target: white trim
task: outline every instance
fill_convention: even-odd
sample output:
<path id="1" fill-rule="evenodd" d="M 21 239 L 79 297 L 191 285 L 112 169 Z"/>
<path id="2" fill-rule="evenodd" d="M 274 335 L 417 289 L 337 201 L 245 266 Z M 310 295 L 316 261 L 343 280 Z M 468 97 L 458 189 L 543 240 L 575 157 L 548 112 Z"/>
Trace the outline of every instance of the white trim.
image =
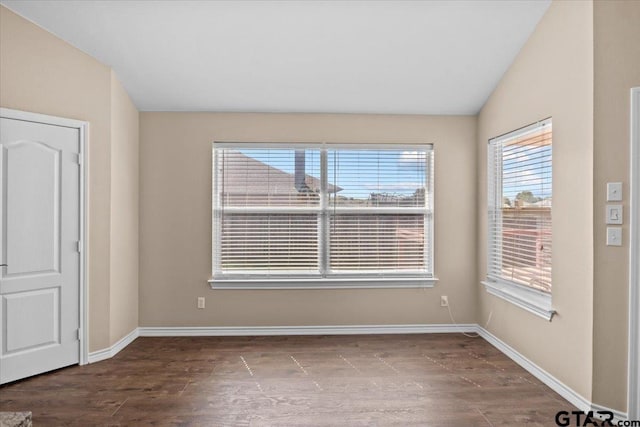
<path id="1" fill-rule="evenodd" d="M 476 332 L 484 339 L 534 376 L 579 409 L 588 412 L 591 408 L 591 402 L 576 392 L 517 351 L 513 348 L 482 327 L 478 326 Z"/>
<path id="2" fill-rule="evenodd" d="M 265 207 L 257 206 L 225 206 L 224 213 L 258 213 L 265 214 L 279 213 L 302 214 L 318 214 L 323 212 L 323 208 L 320 205 L 308 207 L 304 206 L 269 206 Z M 355 214 L 404 214 L 425 215 L 425 208 L 417 207 L 330 207 L 331 213 L 336 215 Z"/>
<path id="3" fill-rule="evenodd" d="M 135 329 L 126 335 L 114 344 L 108 348 L 92 352 L 88 354 L 88 363 L 93 363 L 108 359 L 113 357 L 135 340 L 139 335 L 139 328 L 135 328 Z"/>
<path id="4" fill-rule="evenodd" d="M 365 278 L 345 277 L 338 278 L 297 278 L 233 279 L 229 278 L 211 279 L 208 281 L 212 289 L 217 290 L 239 289 L 248 290 L 266 289 L 270 290 L 291 289 L 374 289 L 379 288 L 383 289 L 392 288 L 432 288 L 438 280 L 437 278 L 417 278 L 411 277 L 407 278 L 399 277 L 382 278 L 372 277 Z"/>
<path id="5" fill-rule="evenodd" d="M 631 419 L 640 419 L 640 268 L 638 261 L 640 257 L 640 185 L 636 184 L 640 182 L 640 87 L 631 88 L 630 139 L 631 144 L 630 151 L 630 178 L 629 182 L 630 190 L 630 224 L 629 285 L 629 339 L 628 370 L 628 412 Z"/>
<path id="6" fill-rule="evenodd" d="M 88 273 L 88 229 L 87 225 L 88 213 L 88 162 L 89 122 L 53 116 L 5 108 L 0 108 L 0 117 L 11 119 L 78 129 L 79 133 L 80 189 L 80 236 L 81 248 L 80 252 L 79 293 L 79 336 L 80 344 L 79 365 L 88 364 Z"/>
<path id="7" fill-rule="evenodd" d="M 425 162 L 427 162 L 425 169 L 427 173 L 425 184 L 425 197 L 424 197 L 426 213 L 424 216 L 424 221 L 425 239 L 429 239 L 431 242 L 429 251 L 424 251 L 424 260 L 425 266 L 428 266 L 432 275 L 435 275 L 436 268 L 435 267 L 435 244 L 436 240 L 435 231 L 435 222 L 436 218 L 435 209 L 436 189 L 435 170 L 436 166 L 435 151 L 432 145 L 431 156 L 425 155 Z M 429 287 L 433 287 L 438 279 L 433 277 Z M 426 194 L 429 187 L 431 190 L 431 195 Z"/>
<path id="8" fill-rule="evenodd" d="M 419 334 L 442 333 L 475 333 L 526 370 L 574 406 L 583 411 L 609 411 L 614 414 L 615 422 L 628 419 L 626 413 L 592 403 L 558 379 L 543 369 L 487 330 L 476 324 L 410 324 L 406 325 L 338 325 L 316 326 L 267 326 L 245 327 L 139 327 L 108 348 L 94 352 L 89 355 L 89 362 L 93 363 L 113 357 L 138 337 L 222 336 L 281 336 L 304 335 L 342 335 L 387 334 Z"/>
<path id="9" fill-rule="evenodd" d="M 518 284 L 505 274 L 501 267 L 503 256 L 507 253 L 503 247 L 503 222 L 504 170 L 504 161 L 505 147 L 510 144 L 513 140 L 524 137 L 540 130 L 552 128 L 552 117 L 547 118 L 499 136 L 489 139 L 487 153 L 487 205 L 488 209 L 487 254 L 487 275 L 486 280 L 481 282 L 489 293 L 545 319 L 550 321 L 555 313 L 552 307 L 551 294 L 529 287 Z M 547 162 L 542 158 L 538 158 L 535 163 L 541 165 Z M 526 185 L 518 189 L 525 189 Z M 549 188 L 553 187 L 552 181 Z M 512 169 L 509 173 L 515 173 Z"/>
<path id="10" fill-rule="evenodd" d="M 506 282 L 485 280 L 481 282 L 485 287 L 487 292 L 498 297 L 510 302 L 519 307 L 545 319 L 550 322 L 556 312 L 552 307 L 551 295 L 532 289 L 530 289 Z"/>
<path id="11" fill-rule="evenodd" d="M 271 142 L 267 141 L 263 142 L 221 141 L 212 141 L 215 148 L 247 149 L 256 148 L 271 148 L 276 149 L 280 148 L 289 149 L 314 149 L 318 150 L 327 149 L 343 149 L 366 150 L 391 150 L 395 151 L 406 148 L 408 150 L 419 149 L 434 150 L 434 143 L 412 143 L 399 145 L 394 143 L 379 143 L 375 142 L 357 143 L 323 142 L 308 142 L 304 143 L 294 142 Z"/>
<path id="12" fill-rule="evenodd" d="M 59 117 L 42 114 L 11 109 L 2 107 L 0 110 L 0 116 L 6 118 L 17 120 L 33 122 L 79 129 L 88 123 L 87 122 L 78 120 Z"/>
<path id="13" fill-rule="evenodd" d="M 316 326 L 266 326 L 244 327 L 138 327 L 139 336 L 144 337 L 206 336 L 277 336 L 300 335 L 348 335 L 371 334 L 407 334 L 475 332 L 478 326 L 474 324 L 463 324 L 459 325 L 449 324 L 412 324 L 408 325 L 338 325 Z"/>
<path id="14" fill-rule="evenodd" d="M 592 411 L 609 411 L 613 413 L 615 422 L 627 419 L 627 414 L 623 412 L 592 403 L 558 379 L 543 369 L 487 330 L 477 324 L 475 332 L 479 334 L 482 338 L 526 370 L 546 385 L 580 410 L 585 412 Z"/>
<path id="15" fill-rule="evenodd" d="M 327 205 L 327 176 L 329 172 L 327 164 L 327 152 L 331 149 L 345 149 L 348 145 L 327 143 L 308 144 L 284 143 L 242 143 L 213 141 L 212 147 L 212 278 L 208 281 L 212 289 L 327 289 L 352 288 L 425 288 L 434 286 L 433 272 L 434 266 L 432 249 L 434 238 L 425 239 L 424 246 L 425 269 L 430 271 L 377 271 L 373 269 L 366 271 L 331 271 L 327 259 L 329 255 L 327 225 L 331 215 L 350 214 L 421 214 L 424 218 L 426 233 L 433 237 L 434 220 L 433 209 L 433 144 L 402 145 L 401 149 L 417 149 L 425 152 L 425 170 L 429 173 L 425 180 L 425 207 L 415 207 L 331 207 Z M 319 205 L 310 207 L 294 206 L 224 206 L 220 199 L 218 163 L 221 155 L 227 150 L 240 148 L 310 149 L 320 154 L 320 182 Z M 223 271 L 221 264 L 221 218 L 227 213 L 233 214 L 237 212 L 269 214 L 274 213 L 308 213 L 318 217 L 316 234 L 318 258 L 317 267 L 309 271 L 279 271 L 272 276 L 265 270 Z M 352 146 L 360 150 L 400 150 L 396 144 L 386 145 L 375 144 L 370 146 L 356 144 Z M 355 277 L 363 280 L 356 281 Z"/>
<path id="16" fill-rule="evenodd" d="M 495 137 L 489 139 L 489 142 L 496 141 L 500 140 L 501 142 L 508 141 L 518 138 L 525 134 L 530 133 L 533 131 L 548 125 L 552 124 L 552 117 L 548 117 L 520 128 L 516 129 Z"/>
<path id="17" fill-rule="evenodd" d="M 80 218 L 81 222 L 80 233 L 80 241 L 82 246 L 80 264 L 80 275 L 81 279 L 80 294 L 81 313 L 80 322 L 80 365 L 88 364 L 89 342 L 88 336 L 89 332 L 89 320 L 88 311 L 89 303 L 88 292 L 89 288 L 88 283 L 88 277 L 89 243 L 88 233 L 89 229 L 87 225 L 88 217 L 88 179 L 89 159 L 88 152 L 89 130 L 89 123 L 85 122 L 80 127 L 80 151 L 79 155 L 81 176 L 80 185 Z"/>

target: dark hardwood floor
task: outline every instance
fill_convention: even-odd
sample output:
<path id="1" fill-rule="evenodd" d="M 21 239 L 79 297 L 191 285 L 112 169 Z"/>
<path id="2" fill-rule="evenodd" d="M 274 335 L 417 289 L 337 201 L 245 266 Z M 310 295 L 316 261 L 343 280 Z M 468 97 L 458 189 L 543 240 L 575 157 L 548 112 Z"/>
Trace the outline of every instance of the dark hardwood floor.
<path id="1" fill-rule="evenodd" d="M 0 411 L 32 411 L 34 426 L 99 425 L 113 426 L 176 425 L 209 426 L 319 426 L 490 426 L 555 425 L 554 416 L 560 410 L 576 410 L 571 405 L 482 339 L 455 334 L 424 335 L 311 336 L 267 337 L 211 337 L 139 338 L 112 359 L 85 366 L 70 367 L 0 387 Z"/>

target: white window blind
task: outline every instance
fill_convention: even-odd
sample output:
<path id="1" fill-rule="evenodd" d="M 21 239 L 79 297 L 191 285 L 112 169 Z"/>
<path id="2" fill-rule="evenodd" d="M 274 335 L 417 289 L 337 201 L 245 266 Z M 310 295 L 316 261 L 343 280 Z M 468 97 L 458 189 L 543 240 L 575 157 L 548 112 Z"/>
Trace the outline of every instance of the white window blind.
<path id="1" fill-rule="evenodd" d="M 488 240 L 488 281 L 506 282 L 522 286 L 546 293 L 551 293 L 552 287 L 552 221 L 552 127 L 551 118 L 489 141 L 488 160 L 489 169 L 488 182 L 489 235 Z"/>
<path id="2" fill-rule="evenodd" d="M 213 143 L 213 279 L 282 277 L 318 278 L 381 277 L 433 277 L 432 223 L 433 219 L 433 154 L 431 145 L 409 146 L 377 146 L 371 147 L 325 144 L 261 144 Z"/>
<path id="3" fill-rule="evenodd" d="M 370 273 L 425 274 L 432 271 L 430 245 L 424 242 L 431 242 L 432 201 L 432 151 L 424 148 L 412 150 L 380 149 L 363 150 L 344 148 L 329 148 L 328 153 L 328 165 L 329 179 L 342 190 L 329 194 L 329 273 L 351 274 L 366 272 Z"/>
<path id="4" fill-rule="evenodd" d="M 322 184 L 320 169 L 320 150 L 309 148 L 236 148 L 216 145 L 214 149 L 214 236 L 214 276 L 234 275 L 319 274 L 319 243 L 318 226 L 321 204 L 320 197 Z"/>

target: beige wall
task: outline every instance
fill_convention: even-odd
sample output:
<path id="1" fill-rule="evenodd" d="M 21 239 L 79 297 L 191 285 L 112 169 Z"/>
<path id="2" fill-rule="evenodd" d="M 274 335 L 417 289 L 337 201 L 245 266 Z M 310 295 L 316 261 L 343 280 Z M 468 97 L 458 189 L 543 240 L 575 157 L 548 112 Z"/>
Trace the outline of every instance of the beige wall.
<path id="1" fill-rule="evenodd" d="M 113 343 L 110 331 L 111 299 L 110 285 L 112 272 L 117 272 L 118 268 L 112 268 L 111 261 L 112 232 L 111 227 L 112 155 L 111 150 L 112 132 L 129 134 L 128 130 L 120 128 L 121 117 L 112 123 L 111 116 L 111 69 L 39 27 L 20 17 L 4 7 L 0 5 L 0 106 L 8 108 L 88 121 L 90 125 L 88 147 L 89 158 L 88 197 L 88 226 L 89 330 L 89 350 L 94 351 L 107 347 Z M 134 114 L 129 108 L 125 113 L 120 106 L 122 102 L 116 99 L 115 113 L 130 116 L 121 124 L 126 127 Z M 121 185 L 118 181 L 115 191 L 118 198 Z"/>
<path id="2" fill-rule="evenodd" d="M 450 323 L 448 312 L 439 306 L 439 295 L 448 294 L 457 322 L 475 322 L 475 194 L 476 160 L 475 139 L 476 119 L 471 117 L 383 116 L 361 115 L 165 113 L 140 113 L 140 326 L 224 326 L 371 324 L 415 324 Z M 435 219 L 435 270 L 440 282 L 432 289 L 300 290 L 211 290 L 207 282 L 211 274 L 211 143 L 215 141 L 356 142 L 435 143 L 436 173 L 435 187 L 437 212 Z M 206 296 L 206 310 L 195 309 L 197 296 Z"/>
<path id="3" fill-rule="evenodd" d="M 116 342 L 138 326 L 138 206 L 139 190 L 138 167 L 139 163 L 138 152 L 138 112 L 112 70 L 111 75 L 111 228 L 110 253 L 110 343 Z"/>
<path id="4" fill-rule="evenodd" d="M 593 7 L 591 2 L 554 2 L 479 114 L 478 141 L 478 192 L 479 274 L 474 285 L 479 287 L 486 274 L 486 149 L 488 139 L 547 117 L 553 118 L 553 305 L 559 314 L 548 322 L 509 303 L 488 294 L 481 288 L 479 301 L 480 309 L 479 323 L 484 324 L 491 315 L 488 330 L 584 397 L 589 400 L 592 394 L 593 218 Z"/>
<path id="5" fill-rule="evenodd" d="M 20 17 L 0 5 L 0 104 L 4 107 L 88 121 L 90 125 L 88 150 L 89 154 L 89 212 L 88 225 L 89 247 L 89 301 L 90 347 L 92 351 L 109 346 L 109 325 L 110 187 L 110 69 L 54 36 Z"/>
<path id="6" fill-rule="evenodd" d="M 89 121 L 89 288 L 90 352 L 110 346 L 137 326 L 226 326 L 451 323 L 447 311 L 439 307 L 439 295 L 448 295 L 457 322 L 486 324 L 491 332 L 587 399 L 622 411 L 626 408 L 628 228 L 625 224 L 623 248 L 605 247 L 605 182 L 623 181 L 625 214 L 628 218 L 629 89 L 640 84 L 640 1 L 566 2 L 555 1 L 477 117 L 175 113 L 144 113 L 140 116 L 111 69 L 0 5 L 0 106 Z M 426 142 L 436 144 L 435 272 L 441 281 L 432 289 L 211 291 L 207 283 L 211 268 L 211 141 L 244 141 Z M 486 271 L 486 140 L 551 115 L 554 123 L 554 204 L 553 305 L 559 314 L 549 323 L 486 293 L 479 283 Z M 197 296 L 207 297 L 207 309 L 195 309 Z"/>
<path id="7" fill-rule="evenodd" d="M 625 411 L 626 406 L 628 314 L 629 203 L 630 115 L 630 88 L 640 86 L 640 1 L 599 1 L 594 4 L 595 100 L 594 127 L 594 256 L 595 260 L 594 281 L 594 335 L 593 400 L 599 404 Z M 605 219 L 606 182 L 623 181 L 624 206 L 623 247 L 607 247 Z"/>

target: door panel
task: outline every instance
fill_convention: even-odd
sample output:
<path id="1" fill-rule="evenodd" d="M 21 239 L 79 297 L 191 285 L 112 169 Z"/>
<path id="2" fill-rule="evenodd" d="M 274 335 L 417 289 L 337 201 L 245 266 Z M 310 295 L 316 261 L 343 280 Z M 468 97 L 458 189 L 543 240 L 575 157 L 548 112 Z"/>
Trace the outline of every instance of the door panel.
<path id="1" fill-rule="evenodd" d="M 5 318 L 7 325 L 21 325 L 21 328 L 8 328 L 6 338 L 6 353 L 8 354 L 20 351 L 29 350 L 53 344 L 59 344 L 60 328 L 59 314 L 60 298 L 59 286 L 28 292 L 19 292 L 2 296 L 6 314 Z"/>
<path id="2" fill-rule="evenodd" d="M 7 178 L 5 182 L 6 202 L 6 221 L 5 230 L 7 238 L 6 243 L 6 276 L 43 272 L 60 272 L 60 248 L 60 151 L 42 143 L 23 140 L 5 145 L 5 165 Z M 24 183 L 18 186 L 6 186 L 10 183 Z"/>
<path id="3" fill-rule="evenodd" d="M 0 331 L 2 335 L 0 346 L 0 382 L 3 383 L 77 363 L 80 361 L 78 331 L 80 320 L 80 257 L 78 242 L 80 235 L 80 169 L 77 161 L 80 147 L 79 129 L 11 119 L 0 118 L 0 127 L 1 227 L 2 241 L 0 259 L 5 266 L 0 269 Z"/>

